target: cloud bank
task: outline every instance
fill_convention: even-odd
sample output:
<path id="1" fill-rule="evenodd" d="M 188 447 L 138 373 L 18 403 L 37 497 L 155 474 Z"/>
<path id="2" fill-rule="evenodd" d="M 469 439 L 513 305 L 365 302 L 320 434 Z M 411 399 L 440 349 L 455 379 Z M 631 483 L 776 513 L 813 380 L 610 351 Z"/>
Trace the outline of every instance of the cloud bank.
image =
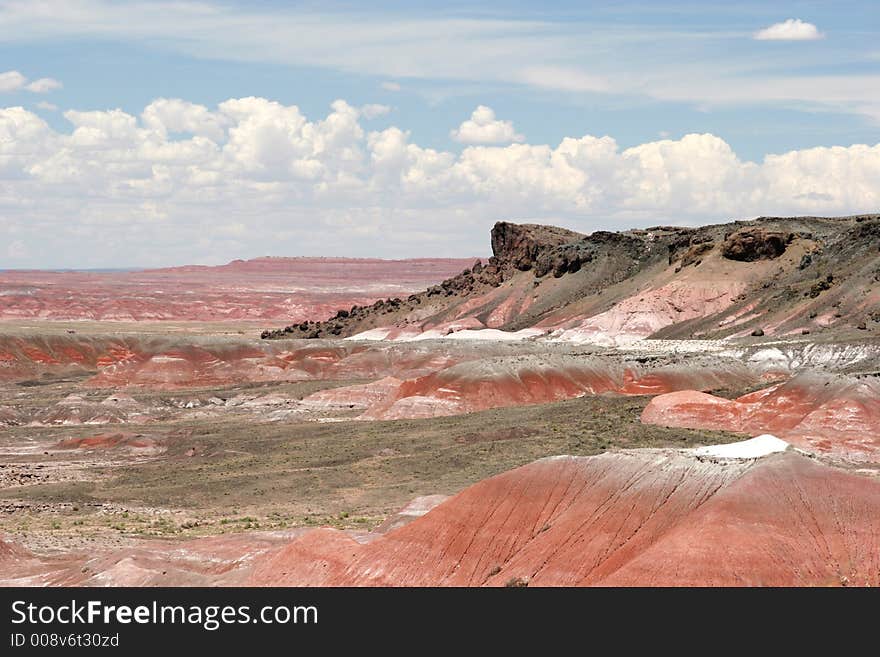
<path id="1" fill-rule="evenodd" d="M 400 127 L 369 131 L 361 124 L 378 110 L 355 107 L 339 99 L 324 118 L 309 119 L 298 108 L 260 97 L 228 99 L 213 109 L 179 99 L 156 99 L 136 117 L 120 110 L 63 112 L 70 131 L 56 131 L 37 115 L 21 107 L 0 108 L 0 228 L 11 246 L 0 252 L 0 267 L 157 265 L 221 261 L 259 255 L 375 255 L 388 257 L 485 254 L 488 228 L 498 219 L 552 222 L 585 231 L 672 222 L 690 224 L 766 214 L 837 214 L 877 210 L 880 205 L 880 144 L 821 147 L 768 155 L 760 163 L 742 161 L 724 140 L 712 134 L 690 134 L 622 149 L 611 136 L 569 136 L 557 144 L 467 145 L 459 153 L 420 146 Z M 479 107 L 470 120 L 480 129 L 500 123 Z"/>

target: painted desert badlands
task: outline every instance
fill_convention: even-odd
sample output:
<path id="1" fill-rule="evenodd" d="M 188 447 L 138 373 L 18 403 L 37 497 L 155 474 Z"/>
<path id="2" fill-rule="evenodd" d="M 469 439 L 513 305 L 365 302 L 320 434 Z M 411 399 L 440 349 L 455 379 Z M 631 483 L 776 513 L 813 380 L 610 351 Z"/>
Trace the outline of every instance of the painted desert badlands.
<path id="1" fill-rule="evenodd" d="M 585 235 L 549 226 L 497 222 L 490 235 L 491 257 L 394 261 L 329 258 L 274 258 L 136 272 L 0 271 L 0 583 L 7 585 L 512 586 L 880 586 L 880 214 L 846 217 L 773 217 L 694 228 L 665 227 Z"/>

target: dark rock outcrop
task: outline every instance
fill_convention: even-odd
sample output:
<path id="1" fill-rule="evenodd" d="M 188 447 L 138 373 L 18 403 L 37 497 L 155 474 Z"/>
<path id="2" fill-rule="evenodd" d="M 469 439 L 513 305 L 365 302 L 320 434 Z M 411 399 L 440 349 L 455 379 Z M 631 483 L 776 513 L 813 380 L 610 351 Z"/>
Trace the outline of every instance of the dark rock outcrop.
<path id="1" fill-rule="evenodd" d="M 508 222 L 497 222 L 491 232 L 491 244 L 494 257 L 500 261 L 506 263 L 519 270 L 524 271 L 530 270 L 541 255 L 553 247 L 583 239 L 584 235 L 565 229 L 556 227 L 531 224 L 515 224 Z"/>
<path id="2" fill-rule="evenodd" d="M 829 274 L 826 278 L 812 285 L 809 292 L 809 296 L 812 298 L 816 298 L 823 292 L 830 289 L 834 280 L 833 274 Z"/>
<path id="3" fill-rule="evenodd" d="M 725 258 L 738 261 L 751 262 L 759 260 L 773 259 L 782 255 L 794 238 L 793 233 L 776 232 L 757 227 L 751 227 L 738 230 L 727 236 L 721 246 L 722 254 Z"/>
<path id="4" fill-rule="evenodd" d="M 557 279 L 567 273 L 574 273 L 580 270 L 583 265 L 593 260 L 593 252 L 583 243 L 571 243 L 541 252 L 533 264 L 534 274 L 540 278 L 551 272 Z"/>
<path id="5" fill-rule="evenodd" d="M 695 244 L 688 249 L 682 257 L 681 266 L 684 267 L 694 264 L 699 264 L 701 257 L 713 249 L 715 245 L 714 242 L 708 241 Z"/>

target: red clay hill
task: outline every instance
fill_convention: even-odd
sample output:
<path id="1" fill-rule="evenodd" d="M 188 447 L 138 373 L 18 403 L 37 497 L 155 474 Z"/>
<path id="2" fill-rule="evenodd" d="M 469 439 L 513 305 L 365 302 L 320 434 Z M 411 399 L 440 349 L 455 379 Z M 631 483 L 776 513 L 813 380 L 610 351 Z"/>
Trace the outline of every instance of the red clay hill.
<path id="1" fill-rule="evenodd" d="M 642 415 L 642 422 L 674 427 L 713 429 L 752 433 L 771 433 L 813 452 L 858 462 L 880 462 L 880 383 L 875 376 L 856 377 L 805 372 L 786 381 L 731 400 L 692 390 L 672 392 L 655 397 L 649 402 Z"/>
<path id="2" fill-rule="evenodd" d="M 711 458 L 667 450 L 641 450 L 588 457 L 550 457 L 474 485 L 414 522 L 364 545 L 331 530 L 314 531 L 262 559 L 248 581 L 257 585 L 508 586 L 599 586 L 874 585 L 880 584 L 880 557 L 875 536 L 880 526 L 880 483 L 817 464 L 791 451 L 741 459 Z"/>
<path id="3" fill-rule="evenodd" d="M 880 586 L 880 482 L 819 463 L 772 441 L 744 447 L 737 458 L 693 450 L 627 450 L 588 457 L 552 456 L 477 483 L 402 526 L 360 537 L 330 528 L 292 530 L 282 535 L 256 532 L 177 542 L 155 541 L 122 548 L 39 557 L 16 545 L 0 541 L 0 585 L 183 586 L 202 585 L 331 586 Z"/>

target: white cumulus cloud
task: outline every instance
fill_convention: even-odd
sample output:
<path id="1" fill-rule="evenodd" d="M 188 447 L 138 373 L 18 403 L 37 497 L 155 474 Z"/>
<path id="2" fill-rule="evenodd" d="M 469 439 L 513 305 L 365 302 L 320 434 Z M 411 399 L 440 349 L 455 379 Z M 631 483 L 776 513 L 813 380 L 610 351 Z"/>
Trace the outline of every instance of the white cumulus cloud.
<path id="1" fill-rule="evenodd" d="M 473 111 L 471 118 L 462 122 L 458 128 L 451 131 L 450 135 L 452 139 L 458 142 L 468 144 L 496 144 L 516 142 L 521 142 L 525 140 L 524 136 L 516 132 L 511 121 L 498 120 L 490 107 L 480 105 Z"/>
<path id="2" fill-rule="evenodd" d="M 819 147 L 768 155 L 756 163 L 741 159 L 726 141 L 713 134 L 689 134 L 621 148 L 612 136 L 570 136 L 557 143 L 468 144 L 459 154 L 416 144 L 410 132 L 397 126 L 367 132 L 360 123 L 368 119 L 363 109 L 338 99 L 324 116 L 310 119 L 297 107 L 258 97 L 228 99 L 212 108 L 177 99 L 157 99 L 136 116 L 118 109 L 64 112 L 70 130 L 56 130 L 36 114 L 21 107 L 0 108 L 0 222 L 18 266 L 78 266 L 159 265 L 228 260 L 259 255 L 336 254 L 394 256 L 477 254 L 485 252 L 488 228 L 498 219 L 556 223 L 585 232 L 670 222 L 690 224 L 772 214 L 843 214 L 874 211 L 880 206 L 880 144 Z M 470 122 L 479 130 L 505 123 L 479 108 Z M 501 127 L 505 140 L 512 141 L 513 127 Z"/>
<path id="3" fill-rule="evenodd" d="M 790 41 L 801 41 L 818 40 L 824 38 L 824 34 L 822 34 L 814 24 L 797 19 L 789 19 L 769 26 L 754 33 L 753 38 L 757 40 Z"/>
<path id="4" fill-rule="evenodd" d="M 161 98 L 154 101 L 147 106 L 142 114 L 142 119 L 145 125 L 158 131 L 164 135 L 170 133 L 186 133 L 208 137 L 217 140 L 223 139 L 224 133 L 223 127 L 226 120 L 222 115 L 209 111 L 205 106 L 191 103 L 178 99 L 169 99 Z"/>

